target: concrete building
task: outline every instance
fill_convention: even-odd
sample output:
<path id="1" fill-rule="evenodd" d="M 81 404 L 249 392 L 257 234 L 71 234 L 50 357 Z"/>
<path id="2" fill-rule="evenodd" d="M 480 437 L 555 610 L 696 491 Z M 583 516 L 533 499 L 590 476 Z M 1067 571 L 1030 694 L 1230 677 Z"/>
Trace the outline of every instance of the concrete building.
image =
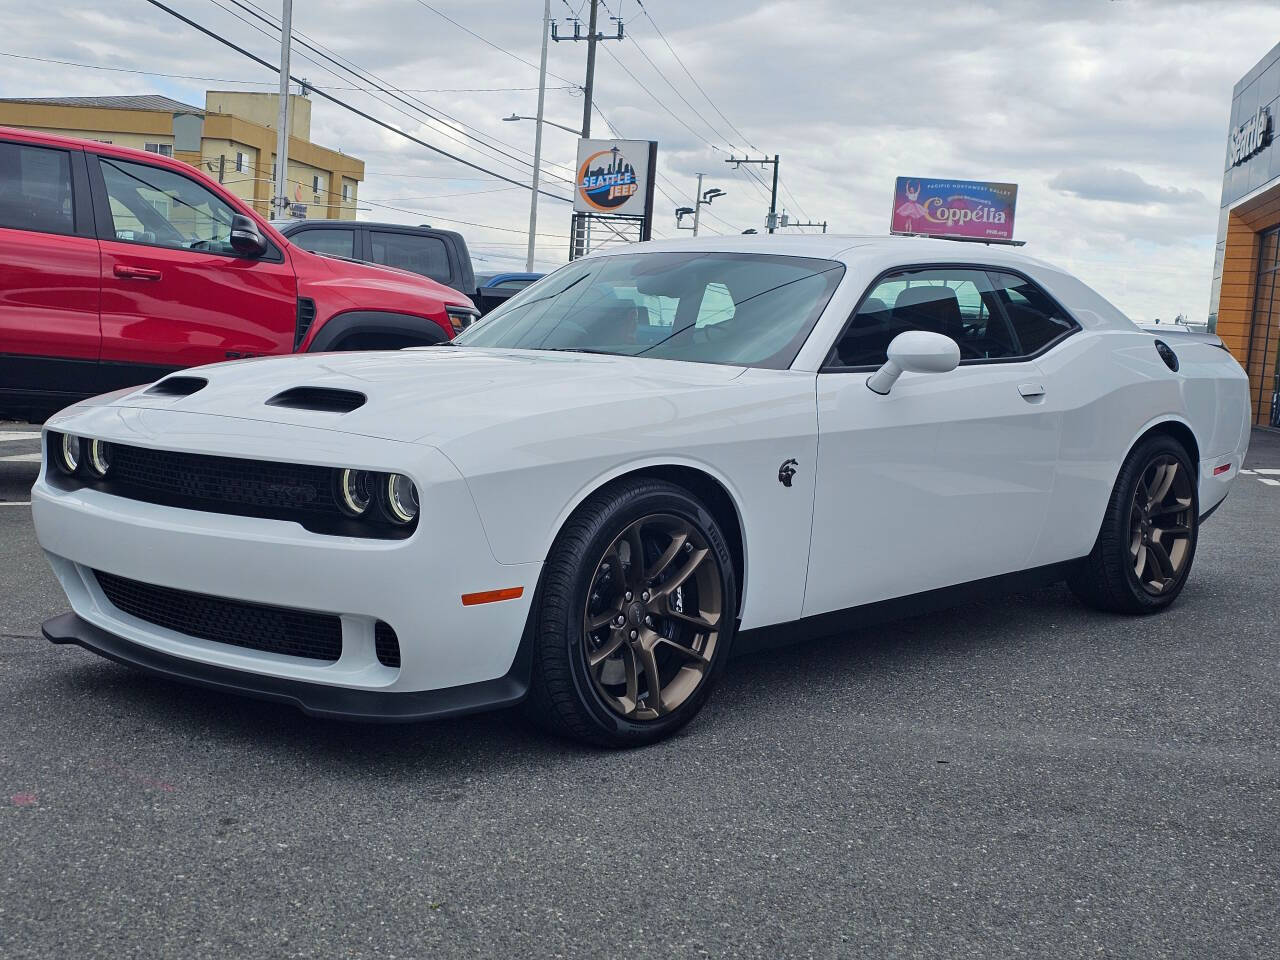
<path id="1" fill-rule="evenodd" d="M 0 99 L 0 124 L 118 144 L 174 157 L 208 172 L 267 217 L 274 179 L 278 94 L 208 90 L 203 109 L 160 95 Z M 310 142 L 311 101 L 304 96 L 290 95 L 289 188 L 292 216 L 354 220 L 360 184 L 365 176 L 363 160 Z"/>
<path id="2" fill-rule="evenodd" d="M 1255 423 L 1280 427 L 1280 146 L 1276 144 L 1275 127 L 1280 120 L 1280 47 L 1279 43 L 1235 85 L 1227 134 L 1224 178 L 1208 321 L 1249 373 Z"/>

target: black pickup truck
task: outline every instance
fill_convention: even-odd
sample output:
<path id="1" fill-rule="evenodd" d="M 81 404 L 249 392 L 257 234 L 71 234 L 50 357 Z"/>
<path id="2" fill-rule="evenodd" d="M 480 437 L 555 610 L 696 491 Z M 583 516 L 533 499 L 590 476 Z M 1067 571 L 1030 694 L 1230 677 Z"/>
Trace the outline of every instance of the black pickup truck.
<path id="1" fill-rule="evenodd" d="M 510 297 L 530 281 L 515 281 L 493 284 L 478 282 L 465 238 L 459 232 L 420 226 L 347 220 L 297 219 L 272 221 L 273 225 L 293 243 L 310 251 L 399 268 L 428 277 L 464 294 L 473 301 L 483 315 Z M 501 276 L 526 278 L 527 274 Z"/>

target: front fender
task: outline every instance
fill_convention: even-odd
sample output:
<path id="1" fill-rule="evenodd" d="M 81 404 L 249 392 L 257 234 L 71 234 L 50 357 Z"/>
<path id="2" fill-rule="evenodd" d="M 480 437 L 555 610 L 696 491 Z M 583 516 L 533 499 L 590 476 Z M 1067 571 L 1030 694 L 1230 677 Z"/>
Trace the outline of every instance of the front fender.
<path id="1" fill-rule="evenodd" d="M 332 350 L 350 335 L 357 334 L 383 335 L 409 338 L 418 341 L 419 345 L 432 345 L 446 342 L 451 338 L 436 321 L 418 316 L 379 311 L 350 311 L 335 315 L 318 326 L 305 348 L 305 352 L 320 352 Z"/>

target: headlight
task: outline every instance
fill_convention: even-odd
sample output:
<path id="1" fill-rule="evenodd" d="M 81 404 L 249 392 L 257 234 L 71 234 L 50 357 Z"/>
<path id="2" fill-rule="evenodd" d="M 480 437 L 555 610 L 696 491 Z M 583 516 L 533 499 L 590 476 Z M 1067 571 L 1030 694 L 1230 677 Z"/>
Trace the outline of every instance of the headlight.
<path id="1" fill-rule="evenodd" d="M 352 517 L 359 517 L 366 512 L 372 500 L 373 488 L 371 475 L 366 471 L 345 469 L 340 471 L 337 484 L 338 501 L 342 510 Z"/>
<path id="2" fill-rule="evenodd" d="M 103 441 L 95 439 L 88 443 L 87 459 L 90 470 L 94 475 L 100 478 L 106 475 L 110 467 L 110 445 Z"/>
<path id="3" fill-rule="evenodd" d="M 385 486 L 387 511 L 391 518 L 398 523 L 405 524 L 412 522 L 417 516 L 419 509 L 419 502 L 417 490 L 411 479 L 401 474 L 391 474 L 387 477 Z"/>
<path id="4" fill-rule="evenodd" d="M 82 442 L 80 438 L 71 434 L 52 434 L 50 439 L 54 442 L 53 455 L 55 463 L 61 472 L 69 476 L 75 474 L 81 462 Z"/>

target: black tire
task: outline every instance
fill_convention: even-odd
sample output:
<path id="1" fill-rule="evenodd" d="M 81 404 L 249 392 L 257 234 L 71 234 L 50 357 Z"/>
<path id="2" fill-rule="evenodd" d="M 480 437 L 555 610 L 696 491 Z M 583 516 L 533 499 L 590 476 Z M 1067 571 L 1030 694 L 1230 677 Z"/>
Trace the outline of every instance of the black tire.
<path id="1" fill-rule="evenodd" d="M 554 543 L 544 572 L 532 638 L 531 690 L 524 706 L 533 721 L 554 734 L 603 747 L 632 747 L 652 743 L 674 734 L 700 711 L 725 666 L 736 628 L 737 586 L 730 552 L 724 536 L 711 512 L 685 488 L 657 479 L 639 478 L 610 485 L 591 497 L 570 517 Z M 600 691 L 588 667 L 585 619 L 604 553 L 632 525 L 655 515 L 675 517 L 687 524 L 707 551 L 707 560 L 714 563 L 720 591 L 721 610 L 715 644 L 699 683 L 680 705 L 653 719 L 633 720 L 619 714 Z"/>
<path id="2" fill-rule="evenodd" d="M 1123 464 L 1110 497 L 1098 537 L 1089 556 L 1081 561 L 1068 580 L 1070 590 L 1086 605 L 1109 612 L 1132 614 L 1150 614 L 1165 609 L 1178 597 L 1190 572 L 1198 538 L 1198 472 L 1183 445 L 1167 434 L 1153 434 L 1140 441 Z M 1155 464 L 1168 458 L 1176 460 L 1188 480 L 1190 505 L 1186 512 L 1186 542 L 1180 553 L 1182 563 L 1157 594 L 1144 585 L 1135 568 L 1135 555 L 1131 552 L 1143 534 L 1133 532 L 1133 518 L 1138 488 Z"/>

